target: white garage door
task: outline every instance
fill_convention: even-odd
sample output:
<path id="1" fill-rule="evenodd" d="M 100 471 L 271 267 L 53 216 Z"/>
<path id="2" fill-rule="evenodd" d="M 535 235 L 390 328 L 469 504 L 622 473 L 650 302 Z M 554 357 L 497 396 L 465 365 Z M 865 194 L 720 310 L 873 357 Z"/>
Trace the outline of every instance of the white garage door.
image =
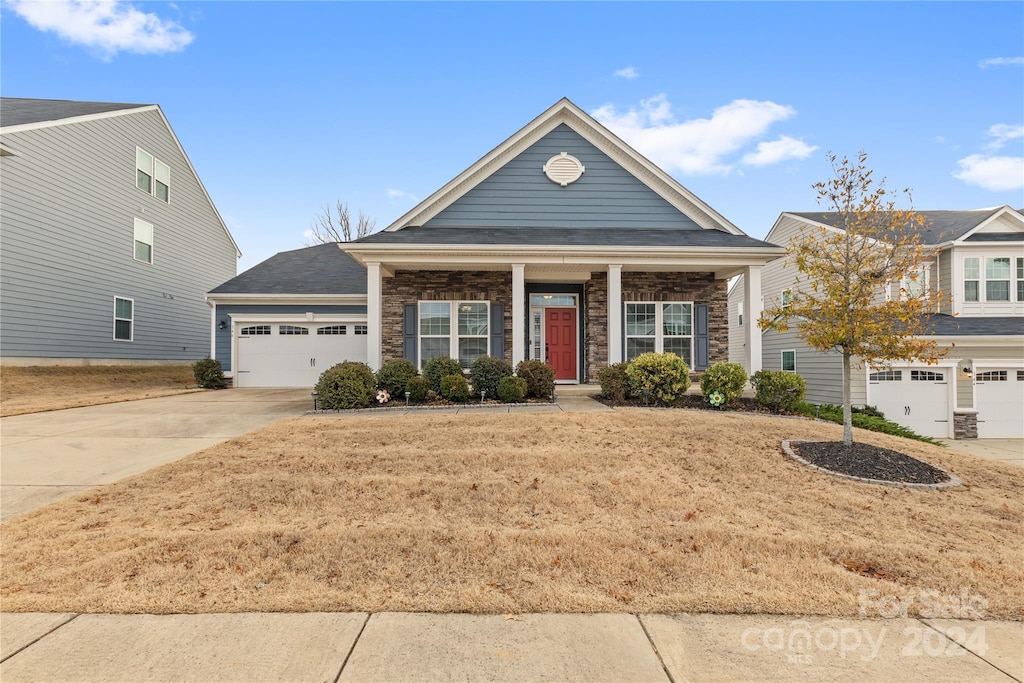
<path id="1" fill-rule="evenodd" d="M 948 368 L 902 368 L 873 372 L 869 376 L 869 402 L 885 414 L 887 419 L 904 426 L 923 436 L 946 438 L 950 436 L 949 413 Z"/>
<path id="2" fill-rule="evenodd" d="M 1024 371 L 1010 368 L 986 369 L 975 374 L 975 382 L 978 428 L 978 438 L 1024 438 Z"/>
<path id="3" fill-rule="evenodd" d="M 313 387 L 323 371 L 340 362 L 347 360 L 365 362 L 367 357 L 366 328 L 364 324 L 307 323 L 299 324 L 237 324 L 237 349 L 235 385 L 239 387 Z"/>

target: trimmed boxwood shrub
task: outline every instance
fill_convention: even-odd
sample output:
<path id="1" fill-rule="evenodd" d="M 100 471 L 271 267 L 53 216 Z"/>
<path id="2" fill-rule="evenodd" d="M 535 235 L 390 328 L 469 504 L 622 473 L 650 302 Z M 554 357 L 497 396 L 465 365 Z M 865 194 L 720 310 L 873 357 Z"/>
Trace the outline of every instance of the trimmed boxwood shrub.
<path id="1" fill-rule="evenodd" d="M 793 372 L 781 371 L 759 370 L 751 378 L 751 385 L 755 391 L 755 398 L 759 404 L 777 411 L 781 410 L 792 411 L 804 399 L 806 392 L 806 385 L 802 376 Z"/>
<path id="2" fill-rule="evenodd" d="M 521 402 L 525 398 L 527 391 L 527 381 L 519 377 L 508 376 L 502 378 L 499 382 L 497 391 L 497 395 L 500 400 L 507 403 Z"/>
<path id="3" fill-rule="evenodd" d="M 607 399 L 617 402 L 624 402 L 630 393 L 629 379 L 626 370 L 628 363 L 622 362 L 605 367 L 598 371 L 598 378 L 601 388 L 602 396 Z"/>
<path id="4" fill-rule="evenodd" d="M 423 375 L 429 382 L 432 390 L 440 394 L 442 378 L 448 375 L 459 375 L 463 374 L 462 368 L 458 361 L 446 356 L 432 358 L 423 365 Z"/>
<path id="5" fill-rule="evenodd" d="M 706 400 L 715 391 L 720 392 L 725 399 L 722 405 L 726 405 L 741 398 L 743 389 L 747 381 L 748 375 L 741 364 L 727 362 L 720 362 L 714 364 L 703 373 L 700 383 L 702 393 Z"/>
<path id="6" fill-rule="evenodd" d="M 407 383 L 405 388 L 410 394 L 410 403 L 421 403 L 426 401 L 428 394 L 431 390 L 430 382 L 425 377 L 419 376 L 413 376 Z"/>
<path id="7" fill-rule="evenodd" d="M 539 398 L 550 398 L 555 391 L 555 373 L 552 367 L 538 360 L 523 360 L 516 367 L 516 375 L 524 380 L 527 384 L 526 397 Z"/>
<path id="8" fill-rule="evenodd" d="M 443 377 L 440 383 L 440 395 L 447 400 L 454 402 L 466 402 L 470 396 L 468 383 L 464 375 L 460 374 L 450 374 Z"/>
<path id="9" fill-rule="evenodd" d="M 394 402 L 404 397 L 407 384 L 412 378 L 417 376 L 418 372 L 414 364 L 405 359 L 393 359 L 384 363 L 376 374 L 377 388 L 387 390 Z"/>
<path id="10" fill-rule="evenodd" d="M 218 360 L 207 358 L 196 362 L 192 366 L 194 377 L 198 386 L 202 388 L 211 389 L 222 389 L 226 387 L 226 381 L 221 364 Z"/>
<path id="11" fill-rule="evenodd" d="M 503 360 L 492 356 L 485 355 L 477 358 L 471 363 L 470 374 L 472 382 L 474 395 L 478 396 L 482 390 L 486 391 L 486 397 L 497 398 L 499 384 L 502 379 L 513 375 L 513 369 L 511 365 Z"/>
<path id="12" fill-rule="evenodd" d="M 639 355 L 629 363 L 626 369 L 631 393 L 635 396 L 642 396 L 644 389 L 649 390 L 650 401 L 662 404 L 671 403 L 684 394 L 690 385 L 689 368 L 682 358 L 672 353 L 645 353 Z"/>
<path id="13" fill-rule="evenodd" d="M 319 406 L 324 409 L 348 409 L 368 407 L 374 401 L 376 393 L 376 380 L 370 367 L 362 362 L 346 361 L 330 368 L 322 373 L 316 385 Z"/>

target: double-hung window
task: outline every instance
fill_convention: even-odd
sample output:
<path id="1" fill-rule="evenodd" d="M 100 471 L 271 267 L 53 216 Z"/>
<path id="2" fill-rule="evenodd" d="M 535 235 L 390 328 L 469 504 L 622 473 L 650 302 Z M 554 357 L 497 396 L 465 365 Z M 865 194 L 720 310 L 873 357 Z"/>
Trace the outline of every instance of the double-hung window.
<path id="1" fill-rule="evenodd" d="M 425 301 L 419 303 L 419 328 L 420 358 L 421 364 L 435 357 L 447 356 L 458 359 L 463 368 L 468 368 L 476 358 L 489 354 L 489 302 L 449 302 Z"/>
<path id="2" fill-rule="evenodd" d="M 781 370 L 789 372 L 796 372 L 796 355 L 795 350 L 783 350 L 781 353 Z"/>
<path id="3" fill-rule="evenodd" d="M 1019 302 L 1024 302 L 1024 258 L 1018 257 L 1016 259 L 1016 273 L 1017 277 L 1016 290 L 1016 300 Z"/>
<path id="4" fill-rule="evenodd" d="M 1010 280 L 1011 274 L 1009 257 L 989 257 L 985 259 L 986 301 L 1010 301 Z"/>
<path id="5" fill-rule="evenodd" d="M 134 221 L 134 259 L 146 263 L 153 264 L 154 225 L 136 218 Z"/>
<path id="6" fill-rule="evenodd" d="M 114 302 L 114 314 L 113 339 L 117 341 L 133 341 L 134 303 L 132 299 L 115 297 Z"/>
<path id="7" fill-rule="evenodd" d="M 136 184 L 139 189 L 144 191 L 162 201 L 169 202 L 170 167 L 144 150 L 136 148 Z"/>
<path id="8" fill-rule="evenodd" d="M 969 302 L 979 302 L 980 266 L 980 259 L 976 257 L 969 257 L 964 259 L 963 263 L 964 281 L 964 301 Z"/>
<path id="9" fill-rule="evenodd" d="M 929 264 L 924 264 L 919 267 L 915 278 L 908 275 L 901 279 L 900 288 L 901 292 L 906 292 L 906 297 L 912 300 L 919 298 L 923 295 L 927 294 L 929 283 Z"/>
<path id="10" fill-rule="evenodd" d="M 693 323 L 693 307 L 691 303 L 681 303 L 654 302 L 650 303 L 626 303 L 626 361 L 630 360 L 643 353 L 674 353 L 683 358 L 688 365 L 692 365 Z"/>

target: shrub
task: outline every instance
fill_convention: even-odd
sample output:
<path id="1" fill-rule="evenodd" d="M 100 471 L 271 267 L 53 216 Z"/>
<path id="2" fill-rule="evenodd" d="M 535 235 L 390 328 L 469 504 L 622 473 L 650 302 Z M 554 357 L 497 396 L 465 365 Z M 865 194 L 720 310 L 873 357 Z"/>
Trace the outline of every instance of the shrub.
<path id="1" fill-rule="evenodd" d="M 503 360 L 495 357 L 485 355 L 477 358 L 471 364 L 470 373 L 474 394 L 479 395 L 482 390 L 486 392 L 486 397 L 497 398 L 499 383 L 503 378 L 512 376 L 513 372 L 512 366 Z"/>
<path id="2" fill-rule="evenodd" d="M 419 376 L 414 376 L 406 383 L 405 391 L 410 392 L 410 402 L 415 403 L 421 403 L 427 400 L 428 394 L 431 390 L 430 382 L 425 377 Z"/>
<path id="3" fill-rule="evenodd" d="M 502 401 L 508 403 L 513 403 L 522 401 L 526 397 L 528 384 L 525 379 L 518 377 L 508 376 L 501 378 L 498 384 L 497 396 Z"/>
<path id="4" fill-rule="evenodd" d="M 516 375 L 527 382 L 526 396 L 536 398 L 550 398 L 555 391 L 555 373 L 553 368 L 539 360 L 523 360 L 516 366 Z"/>
<path id="5" fill-rule="evenodd" d="M 743 389 L 748 378 L 746 371 L 739 363 L 720 362 L 714 364 L 703 373 L 700 383 L 702 394 L 706 399 L 714 392 L 720 392 L 725 398 L 723 405 L 733 402 L 741 398 Z"/>
<path id="6" fill-rule="evenodd" d="M 347 409 L 368 407 L 376 398 L 376 383 L 374 375 L 369 366 L 364 363 L 350 361 L 346 361 L 330 368 L 322 373 L 315 387 L 318 394 L 319 407 L 326 409 Z"/>
<path id="7" fill-rule="evenodd" d="M 221 364 L 218 360 L 207 358 L 196 362 L 192 366 L 194 377 L 196 382 L 199 387 L 209 389 L 222 389 L 226 387 L 226 381 Z"/>
<path id="8" fill-rule="evenodd" d="M 941 442 L 929 437 L 923 436 L 903 426 L 880 417 L 864 412 L 864 408 L 852 408 L 852 423 L 855 427 L 943 446 Z M 793 406 L 793 411 L 803 414 L 809 417 L 815 417 L 840 424 L 843 422 L 842 409 L 841 405 L 824 404 L 816 405 L 801 401 Z"/>
<path id="9" fill-rule="evenodd" d="M 461 370 L 459 374 L 450 374 L 443 377 L 440 383 L 440 395 L 447 400 L 455 402 L 466 402 L 469 398 L 469 385 Z"/>
<path id="10" fill-rule="evenodd" d="M 446 356 L 432 358 L 423 365 L 423 374 L 428 380 L 432 389 L 436 392 L 440 392 L 442 378 L 448 375 L 461 375 L 463 371 L 461 366 L 458 361 Z"/>
<path id="11" fill-rule="evenodd" d="M 798 403 L 802 402 L 806 392 L 806 385 L 802 376 L 794 372 L 761 370 L 753 374 L 751 382 L 758 403 L 763 406 L 771 408 L 776 411 L 782 410 L 793 411 Z"/>
<path id="12" fill-rule="evenodd" d="M 410 379 L 417 376 L 418 372 L 414 364 L 405 359 L 393 359 L 384 363 L 376 375 L 377 388 L 388 391 L 392 400 L 396 401 L 403 397 L 406 386 Z"/>
<path id="13" fill-rule="evenodd" d="M 617 363 L 601 369 L 598 373 L 598 378 L 601 388 L 602 396 L 607 399 L 617 402 L 624 402 L 630 393 L 629 380 L 626 370 L 628 363 Z"/>
<path id="14" fill-rule="evenodd" d="M 630 390 L 633 395 L 642 396 L 644 389 L 649 390 L 650 399 L 657 403 L 666 404 L 674 401 L 685 393 L 690 384 L 689 368 L 682 358 L 672 353 L 645 353 L 638 356 L 629 363 L 626 369 Z"/>

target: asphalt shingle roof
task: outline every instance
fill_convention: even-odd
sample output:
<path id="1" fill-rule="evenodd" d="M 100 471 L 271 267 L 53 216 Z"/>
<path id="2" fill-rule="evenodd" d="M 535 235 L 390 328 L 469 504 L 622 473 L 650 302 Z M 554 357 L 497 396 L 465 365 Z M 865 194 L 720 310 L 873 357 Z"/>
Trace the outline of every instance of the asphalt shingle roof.
<path id="1" fill-rule="evenodd" d="M 338 243 L 331 243 L 279 253 L 211 290 L 210 295 L 224 294 L 366 294 L 367 284 L 365 268 L 356 262 L 339 248 Z"/>
<path id="2" fill-rule="evenodd" d="M 73 117 L 151 106 L 144 104 L 76 101 L 2 97 L 0 101 L 0 127 L 60 120 Z"/>
<path id="3" fill-rule="evenodd" d="M 1005 317 L 971 317 L 953 316 L 942 314 L 932 314 L 928 323 L 931 330 L 930 334 L 938 336 L 1010 336 L 1015 335 L 1024 336 L 1024 317 L 1017 316 Z"/>
<path id="4" fill-rule="evenodd" d="M 999 207 L 992 209 L 972 210 L 964 211 L 917 211 L 925 220 L 925 224 L 918 231 L 922 236 L 924 244 L 935 245 L 959 238 L 1003 208 Z M 841 214 L 833 212 L 789 212 L 793 215 L 835 227 L 841 227 L 839 219 Z"/>

